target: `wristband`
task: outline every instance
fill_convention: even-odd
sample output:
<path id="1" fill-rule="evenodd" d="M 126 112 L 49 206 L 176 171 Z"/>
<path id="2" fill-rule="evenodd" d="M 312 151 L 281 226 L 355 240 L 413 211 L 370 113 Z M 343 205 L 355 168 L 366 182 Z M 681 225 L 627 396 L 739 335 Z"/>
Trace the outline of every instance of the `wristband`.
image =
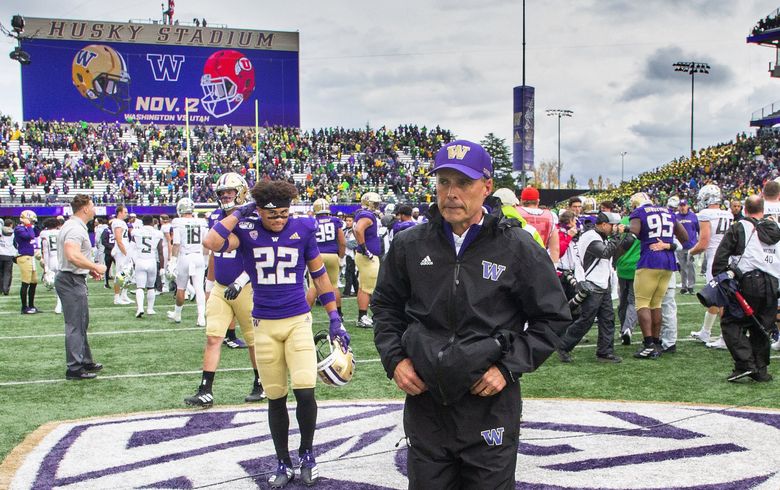
<path id="1" fill-rule="evenodd" d="M 237 209 L 231 213 L 231 216 L 236 218 L 236 219 L 240 221 L 243 217 L 240 211 L 240 210 Z"/>
<path id="2" fill-rule="evenodd" d="M 323 275 L 327 272 L 325 267 L 324 265 L 319 269 L 314 271 L 310 271 L 310 274 L 313 279 L 315 279 Z"/>
<path id="3" fill-rule="evenodd" d="M 206 279 L 205 284 L 205 292 L 210 292 L 213 290 L 215 283 L 215 281 L 210 280 Z"/>
<path id="4" fill-rule="evenodd" d="M 242 288 L 248 283 L 250 279 L 247 273 L 246 272 L 242 272 L 236 279 L 234 282 L 235 285 Z"/>
<path id="5" fill-rule="evenodd" d="M 231 231 L 226 228 L 221 222 L 217 222 L 212 228 L 223 240 L 227 240 L 231 232 Z"/>
<path id="6" fill-rule="evenodd" d="M 331 291 L 326 293 L 321 294 L 318 298 L 320 302 L 323 306 L 327 304 L 328 303 L 337 301 L 336 300 L 335 292 Z M 329 312 L 329 317 L 333 313 L 335 312 Z M 336 315 L 338 315 L 338 311 L 335 311 Z"/>

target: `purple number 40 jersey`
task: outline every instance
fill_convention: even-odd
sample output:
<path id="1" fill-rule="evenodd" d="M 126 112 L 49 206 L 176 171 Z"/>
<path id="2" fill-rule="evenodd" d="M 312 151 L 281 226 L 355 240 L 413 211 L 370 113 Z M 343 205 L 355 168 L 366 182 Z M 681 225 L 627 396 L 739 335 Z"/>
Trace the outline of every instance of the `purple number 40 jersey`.
<path id="1" fill-rule="evenodd" d="M 304 286 L 306 263 L 320 255 L 316 240 L 317 225 L 312 218 L 290 218 L 283 229 L 278 234 L 263 228 L 259 215 L 240 220 L 233 232 L 240 240 L 239 252 L 242 256 L 245 269 L 250 277 L 253 288 L 253 317 L 263 319 L 278 319 L 287 318 L 309 312 L 310 308 L 306 300 Z"/>
<path id="2" fill-rule="evenodd" d="M 647 204 L 636 209 L 630 214 L 630 219 L 639 219 L 641 223 L 641 229 L 638 237 L 641 241 L 640 258 L 637 264 L 637 269 L 660 269 L 674 271 L 678 270 L 674 253 L 670 250 L 656 251 L 650 250 L 649 246 L 653 243 L 660 241 L 667 243 L 673 243 L 676 218 L 666 207 L 657 207 Z"/>

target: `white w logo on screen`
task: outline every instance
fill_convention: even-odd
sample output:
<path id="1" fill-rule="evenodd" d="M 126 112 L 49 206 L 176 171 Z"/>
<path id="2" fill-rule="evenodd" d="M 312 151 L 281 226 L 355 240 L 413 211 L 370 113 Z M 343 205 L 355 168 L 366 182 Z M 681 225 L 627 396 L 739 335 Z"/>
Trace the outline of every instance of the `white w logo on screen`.
<path id="1" fill-rule="evenodd" d="M 154 79 L 157 81 L 178 81 L 181 68 L 185 60 L 185 56 L 181 55 L 157 54 L 147 54 L 146 58 L 150 65 Z"/>

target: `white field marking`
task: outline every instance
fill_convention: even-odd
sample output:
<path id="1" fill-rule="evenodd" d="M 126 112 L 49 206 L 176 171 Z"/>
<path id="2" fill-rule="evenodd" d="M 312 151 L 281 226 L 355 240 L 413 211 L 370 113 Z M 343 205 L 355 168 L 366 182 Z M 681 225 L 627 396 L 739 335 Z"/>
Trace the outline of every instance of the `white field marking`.
<path id="1" fill-rule="evenodd" d="M 161 377 L 185 375 L 199 375 L 203 372 L 199 370 L 195 371 L 180 371 L 168 372 L 146 373 L 111 375 L 106 376 L 98 375 L 94 380 L 111 380 L 156 377 Z M 0 382 L 0 387 L 9 386 L 15 386 L 39 384 L 47 384 L 68 382 L 63 378 L 49 379 L 26 381 L 20 381 Z M 220 368 L 218 372 L 245 372 L 252 371 L 252 368 Z M 377 363 L 382 361 L 378 358 L 370 359 L 356 360 L 356 363 Z"/>
<path id="2" fill-rule="evenodd" d="M 149 333 L 159 333 L 185 331 L 202 330 L 204 329 L 201 327 L 188 327 L 184 328 L 156 329 L 128 330 L 97 332 L 88 332 L 88 336 L 105 335 L 119 335 L 126 334 Z M 0 340 L 34 339 L 47 338 L 61 338 L 65 336 L 64 334 L 43 334 L 40 335 L 10 336 L 0 337 Z"/>
<path id="3" fill-rule="evenodd" d="M 180 328 L 147 329 L 135 330 L 103 331 L 88 332 L 88 336 L 101 335 L 114 335 L 156 333 L 162 333 L 182 331 L 189 331 L 204 330 L 204 327 L 184 327 Z M 61 338 L 65 336 L 63 332 L 62 334 L 45 334 L 35 335 L 13 336 L 6 336 L 0 337 L 0 340 L 36 339 L 47 338 Z M 329 323 L 329 320 L 320 320 L 311 322 L 314 324 Z"/>

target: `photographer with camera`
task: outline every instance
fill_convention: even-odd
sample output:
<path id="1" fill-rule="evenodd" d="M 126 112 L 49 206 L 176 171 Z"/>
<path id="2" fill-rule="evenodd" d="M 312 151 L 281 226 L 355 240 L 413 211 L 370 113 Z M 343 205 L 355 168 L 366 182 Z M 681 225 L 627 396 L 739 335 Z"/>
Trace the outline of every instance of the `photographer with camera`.
<path id="1" fill-rule="evenodd" d="M 754 319 L 746 315 L 741 318 L 736 317 L 725 307 L 721 321 L 722 336 L 734 361 L 734 370 L 727 380 L 733 382 L 745 377 L 761 382 L 772 381 L 772 376 L 766 371 L 770 361 L 770 340 L 765 331 L 770 330 L 774 323 L 777 306 L 778 282 L 780 275 L 780 230 L 777 223 L 764 217 L 764 199 L 757 194 L 746 198 L 744 209 L 745 219 L 734 223 L 726 233 L 717 249 L 712 268 L 713 276 L 731 270 L 737 280 L 741 294 L 754 311 Z M 740 257 L 730 266 L 734 257 Z"/>
<path id="2" fill-rule="evenodd" d="M 609 212 L 600 212 L 597 216 L 595 226 L 582 234 L 577 243 L 572 243 L 575 262 L 574 274 L 577 281 L 575 297 L 569 302 L 570 307 L 580 306 L 580 316 L 567 329 L 561 339 L 561 345 L 558 351 L 559 359 L 566 364 L 572 362 L 571 352 L 593 325 L 594 321 L 598 316 L 598 336 L 596 356 L 599 362 L 618 363 L 623 360 L 614 354 L 614 335 L 615 325 L 611 294 L 611 259 L 620 250 L 629 248 L 634 239 L 634 235 L 628 234 L 622 235 L 625 227 L 620 224 L 620 215 Z"/>

